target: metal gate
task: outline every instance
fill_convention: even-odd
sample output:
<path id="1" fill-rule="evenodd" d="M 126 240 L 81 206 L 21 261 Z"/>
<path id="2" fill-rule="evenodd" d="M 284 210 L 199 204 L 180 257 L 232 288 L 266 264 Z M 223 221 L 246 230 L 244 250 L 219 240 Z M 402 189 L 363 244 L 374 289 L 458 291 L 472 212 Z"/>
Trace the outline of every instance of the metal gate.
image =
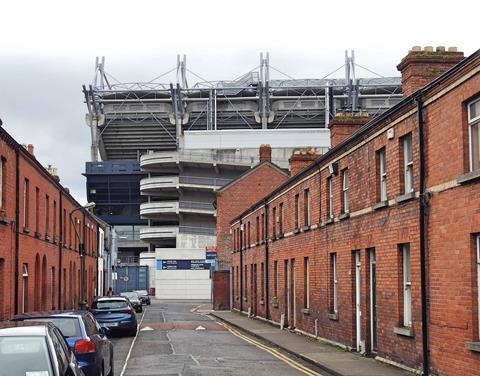
<path id="1" fill-rule="evenodd" d="M 118 293 L 138 290 L 148 290 L 149 286 L 148 285 L 148 266 L 141 266 L 137 265 L 135 266 L 120 266 L 116 267 L 117 277 L 115 284 L 114 290 L 115 294 L 120 294 Z"/>

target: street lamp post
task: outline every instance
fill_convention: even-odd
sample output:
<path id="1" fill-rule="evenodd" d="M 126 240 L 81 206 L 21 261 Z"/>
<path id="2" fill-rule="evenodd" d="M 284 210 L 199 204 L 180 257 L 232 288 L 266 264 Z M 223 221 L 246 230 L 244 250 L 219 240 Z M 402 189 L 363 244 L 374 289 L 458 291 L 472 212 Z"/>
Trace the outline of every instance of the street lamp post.
<path id="1" fill-rule="evenodd" d="M 87 210 L 95 207 L 95 202 L 89 202 L 84 206 L 80 206 L 70 212 L 70 220 L 74 228 L 75 234 L 77 238 L 79 246 L 80 268 L 81 283 L 80 290 L 80 310 L 86 310 L 86 306 L 87 304 L 85 296 L 85 288 L 86 290 L 85 281 L 85 251 L 83 239 L 81 238 L 79 233 L 75 222 L 73 218 L 73 214 L 74 212 L 82 209 Z"/>

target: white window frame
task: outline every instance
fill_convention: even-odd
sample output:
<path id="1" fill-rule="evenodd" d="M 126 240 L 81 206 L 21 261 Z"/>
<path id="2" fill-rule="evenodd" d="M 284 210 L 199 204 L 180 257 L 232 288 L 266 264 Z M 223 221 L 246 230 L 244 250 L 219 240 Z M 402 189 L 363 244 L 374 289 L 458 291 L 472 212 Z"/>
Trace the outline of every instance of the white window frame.
<path id="1" fill-rule="evenodd" d="M 334 199 L 333 194 L 333 180 L 331 175 L 328 179 L 328 192 L 329 198 L 328 196 L 329 208 L 329 218 L 333 218 L 334 216 L 333 203 Z"/>
<path id="2" fill-rule="evenodd" d="M 295 208 L 296 212 L 295 213 L 296 229 L 299 229 L 301 226 L 301 217 L 300 198 L 300 193 L 299 193 L 295 195 Z"/>
<path id="3" fill-rule="evenodd" d="M 412 327 L 412 307 L 411 284 L 411 271 L 410 252 L 410 248 L 408 243 L 401 245 L 402 256 L 402 260 L 403 268 L 402 266 L 403 282 L 403 327 Z"/>
<path id="4" fill-rule="evenodd" d="M 476 234 L 476 253 L 477 273 L 477 293 L 478 313 L 477 311 L 478 317 L 478 339 L 480 339 L 480 234 Z"/>
<path id="5" fill-rule="evenodd" d="M 4 207 L 3 206 L 3 178 L 4 160 L 0 155 L 0 208 Z"/>
<path id="6" fill-rule="evenodd" d="M 472 117 L 471 109 L 476 103 L 480 103 L 480 98 L 471 102 L 467 104 L 468 114 L 468 122 L 469 144 L 469 171 L 474 171 L 473 160 L 474 160 L 473 139 L 473 135 L 472 128 L 476 125 L 478 128 L 478 134 L 479 140 L 477 140 L 478 151 L 479 155 L 478 157 L 480 160 L 480 113 L 477 117 Z"/>
<path id="7" fill-rule="evenodd" d="M 387 181 L 386 160 L 386 152 L 385 148 L 383 148 L 379 150 L 379 171 L 380 197 L 380 201 L 386 201 L 387 199 Z"/>
<path id="8" fill-rule="evenodd" d="M 342 180 L 343 182 L 342 186 L 343 196 L 343 212 L 345 213 L 349 213 L 349 171 L 350 170 L 347 169 L 343 170 L 343 176 Z"/>
<path id="9" fill-rule="evenodd" d="M 414 188 L 413 187 L 413 154 L 412 137 L 411 133 L 404 136 L 402 141 L 403 145 L 404 172 L 404 193 L 408 193 L 413 192 Z"/>
<path id="10" fill-rule="evenodd" d="M 338 313 L 338 306 L 337 302 L 338 296 L 338 289 L 337 270 L 337 266 L 336 253 L 332 253 L 331 255 L 332 259 L 332 268 L 333 298 L 333 313 Z"/>
<path id="11" fill-rule="evenodd" d="M 26 295 L 28 287 L 28 266 L 27 264 L 23 264 L 22 267 L 22 313 L 24 313 L 26 312 L 25 307 L 26 309 Z"/>
<path id="12" fill-rule="evenodd" d="M 27 212 L 30 208 L 28 207 L 30 206 L 29 199 L 29 181 L 28 179 L 24 179 L 23 198 L 23 223 L 24 227 L 28 227 L 27 218 Z"/>
<path id="13" fill-rule="evenodd" d="M 308 226 L 312 225 L 311 224 L 311 217 L 310 198 L 310 191 L 309 189 L 305 189 L 304 192 L 305 201 L 304 205 L 306 206 L 306 211 L 307 215 L 306 217 L 306 221 L 305 225 Z"/>

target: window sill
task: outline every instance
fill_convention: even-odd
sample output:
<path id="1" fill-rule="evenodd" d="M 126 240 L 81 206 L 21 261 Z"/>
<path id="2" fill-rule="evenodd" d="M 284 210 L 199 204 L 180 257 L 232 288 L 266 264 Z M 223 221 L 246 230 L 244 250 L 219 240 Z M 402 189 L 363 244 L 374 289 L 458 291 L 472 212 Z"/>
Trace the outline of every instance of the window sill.
<path id="1" fill-rule="evenodd" d="M 302 227 L 302 231 L 305 232 L 310 231 L 311 228 L 310 225 L 307 225 Z"/>
<path id="2" fill-rule="evenodd" d="M 310 315 L 310 311 L 309 308 L 304 308 L 303 310 L 302 308 L 302 313 L 305 315 Z"/>
<path id="3" fill-rule="evenodd" d="M 350 217 L 350 213 L 348 212 L 346 213 L 344 213 L 339 216 L 339 220 L 349 219 L 348 218 Z"/>
<path id="4" fill-rule="evenodd" d="M 458 184 L 465 184 L 469 183 L 478 179 L 480 179 L 480 170 L 476 170 L 463 175 L 458 178 L 457 181 Z"/>
<path id="5" fill-rule="evenodd" d="M 243 301 L 245 301 L 246 303 L 247 299 L 246 297 L 245 297 L 243 297 Z"/>
<path id="6" fill-rule="evenodd" d="M 50 241 L 50 236 L 47 234 L 45 234 L 45 240 Z"/>
<path id="7" fill-rule="evenodd" d="M 29 234 L 30 233 L 30 229 L 28 227 L 24 227 L 23 230 L 24 233 Z"/>
<path id="8" fill-rule="evenodd" d="M 413 333 L 413 329 L 410 327 L 405 327 L 401 326 L 403 327 L 394 327 L 393 331 L 394 331 L 395 334 L 407 337 L 414 337 Z"/>
<path id="9" fill-rule="evenodd" d="M 338 313 L 329 313 L 328 316 L 329 319 L 333 321 L 337 321 L 339 320 L 338 315 Z"/>
<path id="10" fill-rule="evenodd" d="M 39 232 L 35 232 L 34 234 L 35 238 L 41 239 L 39 238 L 41 238 L 41 234 Z"/>
<path id="11" fill-rule="evenodd" d="M 374 212 L 375 210 L 379 210 L 381 209 L 389 206 L 388 204 L 388 200 L 384 200 L 386 201 L 381 201 L 376 203 L 373 207 Z"/>
<path id="12" fill-rule="evenodd" d="M 480 352 L 480 342 L 465 342 L 465 347 L 470 350 L 476 352 Z"/>
<path id="13" fill-rule="evenodd" d="M 260 302 L 260 305 L 264 305 L 264 303 L 265 305 L 264 300 L 260 300 L 259 304 Z"/>
<path id="14" fill-rule="evenodd" d="M 334 221 L 333 217 L 332 217 L 328 219 L 323 223 L 326 225 L 328 225 L 334 223 Z"/>
<path id="15" fill-rule="evenodd" d="M 272 307 L 274 308 L 278 308 L 279 306 L 279 304 L 277 303 L 272 303 Z"/>
<path id="16" fill-rule="evenodd" d="M 396 197 L 395 200 L 398 203 L 400 203 L 408 201 L 413 199 L 414 197 L 415 199 L 415 192 L 410 192 Z"/>
<path id="17" fill-rule="evenodd" d="M 284 238 L 284 234 L 282 233 L 278 235 L 278 239 L 280 239 Z"/>
<path id="18" fill-rule="evenodd" d="M 293 233 L 295 234 L 299 234 L 300 232 L 300 228 L 296 228 Z"/>
<path id="19" fill-rule="evenodd" d="M 7 217 L 3 216 L 0 216 L 0 224 L 7 225 L 10 223 L 10 222 Z"/>

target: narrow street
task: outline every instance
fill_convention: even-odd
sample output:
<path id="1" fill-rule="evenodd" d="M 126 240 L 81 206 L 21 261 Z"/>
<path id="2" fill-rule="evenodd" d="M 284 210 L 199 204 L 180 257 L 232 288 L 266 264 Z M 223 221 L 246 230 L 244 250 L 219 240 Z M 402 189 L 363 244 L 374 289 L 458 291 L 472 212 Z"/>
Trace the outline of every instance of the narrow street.
<path id="1" fill-rule="evenodd" d="M 266 350 L 258 348 L 255 344 L 260 344 L 257 340 L 248 338 L 243 339 L 233 334 L 225 327 L 202 314 L 194 312 L 199 303 L 179 302 L 159 302 L 152 299 L 152 305 L 147 307 L 145 314 L 138 314 L 139 323 L 143 319 L 136 339 L 131 337 L 113 338 L 116 376 L 145 375 L 246 375 L 250 376 L 285 375 L 325 375 L 325 373 L 314 370 L 299 360 L 265 347 Z"/>

